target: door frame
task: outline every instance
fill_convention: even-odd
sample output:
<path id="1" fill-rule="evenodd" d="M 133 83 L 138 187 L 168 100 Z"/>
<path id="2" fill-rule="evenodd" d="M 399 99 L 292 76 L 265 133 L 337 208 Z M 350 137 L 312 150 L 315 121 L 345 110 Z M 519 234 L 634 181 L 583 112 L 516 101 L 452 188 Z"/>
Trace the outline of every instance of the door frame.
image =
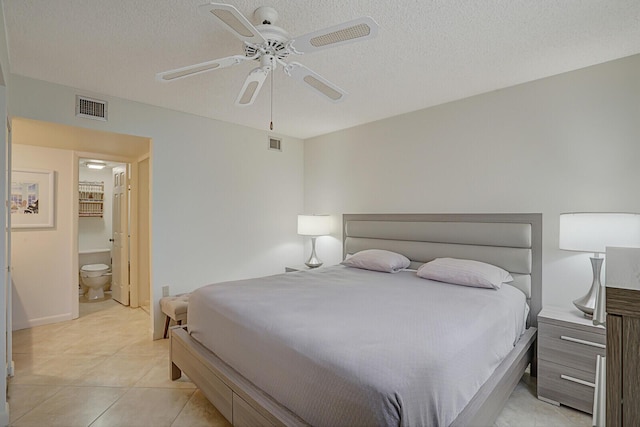
<path id="1" fill-rule="evenodd" d="M 129 229 L 130 234 L 129 238 L 130 246 L 129 256 L 130 264 L 130 307 L 138 307 L 138 270 L 139 266 L 138 253 L 139 240 L 138 225 L 138 158 L 89 152 L 73 151 L 72 182 L 71 194 L 77 194 L 79 182 L 79 165 L 80 159 L 85 158 L 128 164 L 131 172 L 130 182 L 131 188 L 129 195 L 130 220 Z M 79 208 L 79 199 L 75 196 L 72 211 L 73 219 L 72 234 L 72 271 L 79 272 L 78 246 Z M 79 318 L 79 300 L 78 295 L 79 275 L 75 275 L 75 280 L 71 287 L 70 294 L 72 301 L 72 319 Z"/>
<path id="2" fill-rule="evenodd" d="M 136 159 L 136 197 L 137 208 L 135 214 L 135 218 L 138 235 L 136 251 L 137 261 L 136 265 L 131 269 L 131 275 L 135 274 L 137 279 L 137 286 L 130 291 L 130 304 L 135 303 L 136 307 L 141 306 L 147 301 L 150 317 L 152 313 L 151 301 L 152 289 L 151 285 L 152 281 L 151 260 L 151 211 L 152 195 L 151 188 L 152 166 L 151 155 L 150 152 Z M 144 162 L 148 163 L 146 181 L 142 175 L 140 164 Z M 147 292 L 143 294 L 148 298 L 148 301 L 141 300 L 141 295 L 146 282 Z M 142 190 L 142 184 L 146 183 L 148 187 Z M 146 197 L 146 203 L 142 202 Z M 146 235 L 146 240 L 142 237 Z M 146 276 L 143 271 L 147 272 Z"/>

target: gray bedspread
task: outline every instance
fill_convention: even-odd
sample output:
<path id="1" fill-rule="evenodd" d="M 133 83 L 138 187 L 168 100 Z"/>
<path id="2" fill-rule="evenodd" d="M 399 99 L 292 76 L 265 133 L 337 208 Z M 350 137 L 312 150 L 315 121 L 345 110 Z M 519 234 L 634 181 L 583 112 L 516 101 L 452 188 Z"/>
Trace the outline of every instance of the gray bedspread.
<path id="1" fill-rule="evenodd" d="M 446 284 L 418 278 L 414 272 L 408 271 L 392 274 L 335 266 L 308 272 L 289 273 L 262 278 L 213 284 L 196 290 L 190 297 L 187 327 L 192 336 L 252 382 L 310 424 L 320 426 L 392 425 L 411 426 L 448 426 L 513 347 L 524 330 L 525 294 L 506 284 L 499 290 L 482 289 Z"/>

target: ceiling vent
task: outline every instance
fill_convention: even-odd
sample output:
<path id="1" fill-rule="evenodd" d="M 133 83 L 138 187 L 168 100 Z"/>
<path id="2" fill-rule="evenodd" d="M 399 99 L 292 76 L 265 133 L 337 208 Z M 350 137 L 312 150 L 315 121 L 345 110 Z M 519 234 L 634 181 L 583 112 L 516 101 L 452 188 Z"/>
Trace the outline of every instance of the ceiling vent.
<path id="1" fill-rule="evenodd" d="M 269 149 L 273 150 L 282 151 L 281 148 L 281 140 L 276 138 L 270 137 L 269 138 Z"/>
<path id="2" fill-rule="evenodd" d="M 105 101 L 89 98 L 78 95 L 76 95 L 76 116 L 86 118 L 104 121 L 107 121 L 107 102 Z"/>

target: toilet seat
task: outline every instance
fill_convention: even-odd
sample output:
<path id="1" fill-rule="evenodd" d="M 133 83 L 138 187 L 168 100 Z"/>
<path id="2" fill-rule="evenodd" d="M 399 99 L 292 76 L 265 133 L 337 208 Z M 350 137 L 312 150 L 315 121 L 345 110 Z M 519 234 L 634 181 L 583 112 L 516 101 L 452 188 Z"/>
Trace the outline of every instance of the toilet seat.
<path id="1" fill-rule="evenodd" d="M 81 272 L 87 277 L 98 277 L 109 271 L 109 266 L 104 264 L 88 264 L 81 267 Z"/>

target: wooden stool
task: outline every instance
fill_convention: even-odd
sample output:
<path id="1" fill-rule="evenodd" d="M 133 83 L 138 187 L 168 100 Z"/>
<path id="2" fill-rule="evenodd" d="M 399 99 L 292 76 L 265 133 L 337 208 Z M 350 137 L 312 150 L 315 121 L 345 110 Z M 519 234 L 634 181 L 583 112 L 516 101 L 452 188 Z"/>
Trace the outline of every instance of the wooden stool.
<path id="1" fill-rule="evenodd" d="M 181 294 L 174 296 L 160 298 L 160 305 L 162 312 L 166 315 L 166 319 L 163 337 L 166 339 L 171 318 L 180 326 L 182 322 L 187 320 L 188 301 L 190 294 L 186 294 Z"/>

